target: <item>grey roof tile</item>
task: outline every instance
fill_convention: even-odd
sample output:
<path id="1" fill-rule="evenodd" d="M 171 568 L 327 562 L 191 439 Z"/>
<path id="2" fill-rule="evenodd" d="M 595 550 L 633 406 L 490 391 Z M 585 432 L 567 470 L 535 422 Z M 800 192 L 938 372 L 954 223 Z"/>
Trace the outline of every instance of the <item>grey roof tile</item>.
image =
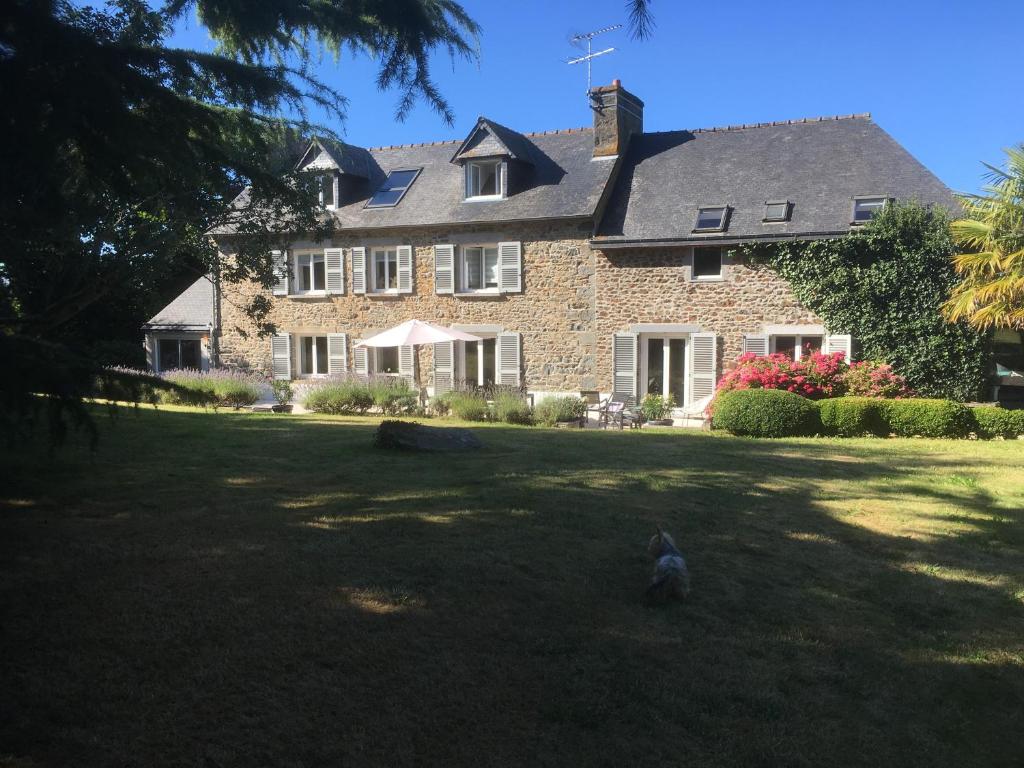
<path id="1" fill-rule="evenodd" d="M 939 204 L 954 209 L 957 204 L 948 188 L 865 115 L 708 130 L 648 133 L 633 138 L 599 229 L 598 242 L 657 240 L 722 240 L 835 233 L 849 231 L 853 196 L 879 195 Z M 724 203 L 733 207 L 726 233 L 693 234 L 698 207 Z M 764 223 L 765 201 L 787 199 L 793 204 L 790 222 Z"/>
<path id="2" fill-rule="evenodd" d="M 214 322 L 214 285 L 208 276 L 202 276 L 149 320 L 142 328 L 149 330 L 201 330 L 209 328 Z"/>

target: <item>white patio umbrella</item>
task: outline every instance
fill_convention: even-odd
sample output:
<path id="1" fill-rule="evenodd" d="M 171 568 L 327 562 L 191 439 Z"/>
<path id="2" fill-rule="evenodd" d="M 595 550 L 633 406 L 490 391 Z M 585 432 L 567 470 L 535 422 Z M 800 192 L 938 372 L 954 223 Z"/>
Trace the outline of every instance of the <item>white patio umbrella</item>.
<path id="1" fill-rule="evenodd" d="M 358 342 L 356 347 L 396 347 L 436 343 L 452 341 L 467 341 L 476 342 L 481 341 L 480 337 L 450 328 L 435 325 L 414 319 L 405 322 L 395 327 Z"/>

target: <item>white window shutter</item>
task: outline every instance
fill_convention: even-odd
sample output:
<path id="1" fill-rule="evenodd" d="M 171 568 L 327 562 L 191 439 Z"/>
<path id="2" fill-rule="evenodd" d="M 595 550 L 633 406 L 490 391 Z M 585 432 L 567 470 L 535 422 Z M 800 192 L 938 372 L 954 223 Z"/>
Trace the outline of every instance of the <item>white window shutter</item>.
<path id="1" fill-rule="evenodd" d="M 759 335 L 744 335 L 742 353 L 753 353 L 759 356 L 765 356 L 769 354 L 769 336 L 761 334 Z"/>
<path id="2" fill-rule="evenodd" d="M 448 244 L 434 245 L 435 294 L 454 294 L 455 278 L 455 246 Z"/>
<path id="3" fill-rule="evenodd" d="M 339 295 L 344 293 L 344 259 L 343 250 L 339 248 L 329 248 L 324 251 L 325 256 L 326 288 L 326 293 Z"/>
<path id="4" fill-rule="evenodd" d="M 369 358 L 369 352 L 368 347 L 354 346 L 353 351 L 354 372 L 358 375 L 368 375 L 370 371 Z"/>
<path id="5" fill-rule="evenodd" d="M 637 356 L 638 336 L 634 333 L 614 333 L 613 338 L 613 393 L 627 396 L 635 402 L 637 394 Z"/>
<path id="6" fill-rule="evenodd" d="M 433 345 L 434 396 L 453 390 L 454 384 L 454 371 L 455 365 L 454 342 L 439 342 Z"/>
<path id="7" fill-rule="evenodd" d="M 291 337 L 287 334 L 275 334 L 271 339 L 272 373 L 274 379 L 286 380 L 291 379 L 291 365 L 292 361 L 291 352 Z"/>
<path id="8" fill-rule="evenodd" d="M 521 338 L 519 333 L 511 332 L 498 333 L 496 343 L 497 359 L 496 363 L 497 371 L 497 383 L 501 385 L 516 386 L 521 386 Z"/>
<path id="9" fill-rule="evenodd" d="M 399 293 L 413 293 L 413 254 L 411 245 L 397 246 L 397 261 L 398 271 L 397 280 Z"/>
<path id="10" fill-rule="evenodd" d="M 341 376 L 345 374 L 347 370 L 347 334 L 343 333 L 337 333 L 333 334 L 327 334 L 328 356 L 328 374 L 332 376 Z"/>
<path id="11" fill-rule="evenodd" d="M 271 253 L 274 273 L 276 279 L 272 291 L 273 295 L 278 296 L 288 295 L 289 291 L 289 273 L 288 256 L 287 251 L 281 250 L 273 250 Z"/>
<path id="12" fill-rule="evenodd" d="M 842 352 L 844 356 L 844 360 L 848 363 L 852 361 L 852 336 L 848 334 L 842 334 L 840 335 L 830 335 L 826 337 L 825 346 L 825 350 L 826 354 L 831 354 L 837 352 Z"/>
<path id="13" fill-rule="evenodd" d="M 690 338 L 691 350 L 691 356 L 689 398 L 689 402 L 693 403 L 713 395 L 717 384 L 717 336 L 713 333 L 702 333 L 692 333 Z"/>
<path id="14" fill-rule="evenodd" d="M 415 350 L 413 345 L 406 345 L 399 347 L 399 375 L 413 382 L 415 378 Z"/>
<path id="15" fill-rule="evenodd" d="M 499 291 L 503 293 L 517 293 L 522 292 L 522 273 L 521 242 L 502 242 L 498 244 L 499 276 Z"/>
<path id="16" fill-rule="evenodd" d="M 355 247 L 351 249 L 352 273 L 352 292 L 355 294 L 366 294 L 366 247 Z"/>

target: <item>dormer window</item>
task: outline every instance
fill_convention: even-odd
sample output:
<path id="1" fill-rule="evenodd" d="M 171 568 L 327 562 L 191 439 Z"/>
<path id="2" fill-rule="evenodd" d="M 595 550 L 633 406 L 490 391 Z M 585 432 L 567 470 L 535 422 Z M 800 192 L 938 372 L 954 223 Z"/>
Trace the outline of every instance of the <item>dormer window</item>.
<path id="1" fill-rule="evenodd" d="M 403 169 L 391 171 L 381 186 L 372 196 L 365 206 L 367 208 L 395 207 L 400 202 L 419 174 L 421 169 Z"/>
<path id="2" fill-rule="evenodd" d="M 696 224 L 693 231 L 699 232 L 724 231 L 727 227 L 729 211 L 729 206 L 710 206 L 699 208 Z"/>
<path id="3" fill-rule="evenodd" d="M 333 173 L 322 174 L 318 177 L 319 195 L 319 201 L 321 206 L 328 209 L 335 209 L 337 201 L 337 175 Z"/>
<path id="4" fill-rule="evenodd" d="M 791 204 L 788 200 L 770 200 L 765 202 L 765 213 L 763 219 L 764 222 L 784 222 L 790 220 Z"/>
<path id="5" fill-rule="evenodd" d="M 884 207 L 888 200 L 885 196 L 873 196 L 871 197 L 855 197 L 853 203 L 853 211 L 851 223 L 856 225 L 866 223 L 873 219 Z"/>
<path id="6" fill-rule="evenodd" d="M 502 182 L 504 163 L 500 160 L 468 161 L 465 166 L 466 180 L 466 200 L 483 199 L 501 199 L 503 186 Z"/>

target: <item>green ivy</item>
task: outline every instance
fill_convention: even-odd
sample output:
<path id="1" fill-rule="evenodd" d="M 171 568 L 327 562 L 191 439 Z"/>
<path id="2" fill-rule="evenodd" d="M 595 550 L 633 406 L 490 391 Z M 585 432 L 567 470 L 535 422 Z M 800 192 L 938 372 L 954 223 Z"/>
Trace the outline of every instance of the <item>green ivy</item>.
<path id="1" fill-rule="evenodd" d="M 751 262 L 765 264 L 790 282 L 798 299 L 819 316 L 832 332 L 853 334 L 859 358 L 889 362 L 923 396 L 948 398 L 962 401 L 983 398 L 988 380 L 990 336 L 961 323 L 947 324 L 939 310 L 957 279 L 950 259 L 957 251 L 948 233 L 948 216 L 944 210 L 913 203 L 892 203 L 871 222 L 850 235 L 832 239 L 747 244 L 739 249 Z"/>

